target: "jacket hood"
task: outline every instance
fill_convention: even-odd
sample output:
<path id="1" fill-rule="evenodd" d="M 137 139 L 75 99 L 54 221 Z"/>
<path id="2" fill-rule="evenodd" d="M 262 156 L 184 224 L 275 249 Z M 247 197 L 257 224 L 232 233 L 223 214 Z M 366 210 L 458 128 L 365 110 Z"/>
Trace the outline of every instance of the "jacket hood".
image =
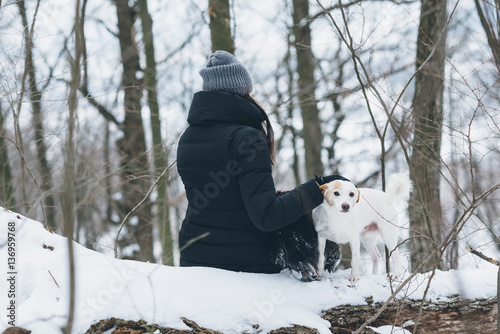
<path id="1" fill-rule="evenodd" d="M 187 120 L 190 125 L 204 125 L 222 123 L 238 124 L 250 126 L 259 129 L 261 124 L 265 119 L 262 109 L 247 98 L 233 93 L 213 91 L 201 91 L 194 94 L 193 100 L 189 111 Z"/>

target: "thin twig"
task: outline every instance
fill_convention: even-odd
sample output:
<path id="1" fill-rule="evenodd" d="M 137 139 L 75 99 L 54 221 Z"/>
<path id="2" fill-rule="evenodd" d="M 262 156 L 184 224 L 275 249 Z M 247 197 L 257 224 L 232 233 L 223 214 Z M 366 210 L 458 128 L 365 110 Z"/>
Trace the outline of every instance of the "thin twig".
<path id="1" fill-rule="evenodd" d="M 208 237 L 210 234 L 210 232 L 206 232 L 198 236 L 187 241 L 187 242 L 184 246 L 179 249 L 179 252 L 183 251 L 185 249 L 191 245 L 192 244 L 200 240 L 201 239 Z"/>
<path id="2" fill-rule="evenodd" d="M 59 285 L 52 274 L 50 270 L 48 270 L 49 275 L 51 276 L 54 282 L 59 289 L 60 287 Z"/>
<path id="3" fill-rule="evenodd" d="M 417 329 L 422 315 L 424 304 L 433 279 L 435 275 L 438 266 L 434 266 L 434 268 L 428 280 L 420 305 L 419 310 L 413 329 L 413 333 L 417 333 Z"/>
<path id="4" fill-rule="evenodd" d="M 358 80 L 362 86 L 364 86 L 358 69 L 356 65 L 361 69 L 366 79 L 366 84 L 376 96 L 378 101 L 380 102 L 388 118 L 389 123 L 393 129 L 396 137 L 399 142 L 407 162 L 410 161 L 409 153 L 404 144 L 403 140 L 397 130 L 398 128 L 394 121 L 393 116 L 394 112 L 410 83 L 434 54 L 437 50 L 437 47 L 439 40 L 434 44 L 430 54 L 420 66 L 416 70 L 404 86 L 396 101 L 391 109 L 389 109 L 375 85 L 362 61 L 353 46 L 342 33 L 342 31 L 331 14 L 323 5 L 319 0 L 315 0 L 329 18 L 332 24 L 351 54 Z M 439 38 L 440 40 L 444 35 L 446 30 L 451 20 L 460 1 L 457 1 Z M 344 17 L 344 22 L 348 33 L 350 32 L 348 28 L 346 19 Z M 343 8 L 339 0 L 339 6 L 344 16 Z M 368 99 L 366 100 L 368 109 L 370 107 Z M 378 129 L 375 125 L 375 128 L 378 132 Z"/>
<path id="5" fill-rule="evenodd" d="M 488 257 L 479 251 L 474 249 L 467 245 L 466 248 L 466 250 L 475 255 L 486 261 L 487 261 L 495 265 L 500 266 L 500 262 L 489 257 Z"/>
<path id="6" fill-rule="evenodd" d="M 120 233 L 128 219 L 146 200 L 149 197 L 153 190 L 162 178 L 166 175 L 167 171 L 171 169 L 176 162 L 175 160 L 174 162 L 164 169 L 160 176 L 158 177 L 152 186 L 148 191 L 142 200 L 130 211 L 127 214 L 124 218 L 121 223 L 115 239 L 114 248 L 114 254 L 115 258 L 118 258 L 118 251 L 117 249 L 118 245 L 118 241 Z"/>

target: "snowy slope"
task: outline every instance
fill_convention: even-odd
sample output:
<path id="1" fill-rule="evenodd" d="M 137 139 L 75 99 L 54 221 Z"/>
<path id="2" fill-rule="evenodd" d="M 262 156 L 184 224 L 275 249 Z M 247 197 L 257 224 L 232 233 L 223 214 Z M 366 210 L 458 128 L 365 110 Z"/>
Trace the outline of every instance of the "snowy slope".
<path id="1" fill-rule="evenodd" d="M 179 317 L 191 319 L 201 326 L 228 333 L 252 332 L 252 325 L 258 323 L 263 332 L 292 324 L 298 324 L 316 328 L 322 333 L 329 333 L 329 323 L 320 317 L 321 311 L 341 304 L 364 304 L 366 297 L 373 296 L 374 302 L 384 301 L 390 294 L 390 287 L 384 275 L 364 274 L 354 288 L 348 281 L 349 271 L 338 271 L 320 282 L 302 283 L 287 272 L 273 275 L 238 273 L 206 268 L 182 268 L 115 259 L 87 249 L 75 243 L 76 283 L 77 288 L 75 333 L 83 333 L 94 323 L 104 318 L 115 317 L 131 320 L 143 319 L 151 323 L 182 329 L 187 329 Z M 40 223 L 0 208 L 0 310 L 0 332 L 8 327 L 9 285 L 7 246 L 8 227 L 15 226 L 15 251 L 16 309 L 15 324 L 41 334 L 59 333 L 66 322 L 68 302 L 67 238 L 47 232 Z M 430 299 L 442 299 L 454 294 L 460 294 L 468 298 L 484 298 L 496 296 L 496 268 L 492 265 L 483 268 L 437 273 L 428 295 Z M 411 286 L 403 290 L 408 298 L 421 299 L 428 275 L 419 275 Z"/>

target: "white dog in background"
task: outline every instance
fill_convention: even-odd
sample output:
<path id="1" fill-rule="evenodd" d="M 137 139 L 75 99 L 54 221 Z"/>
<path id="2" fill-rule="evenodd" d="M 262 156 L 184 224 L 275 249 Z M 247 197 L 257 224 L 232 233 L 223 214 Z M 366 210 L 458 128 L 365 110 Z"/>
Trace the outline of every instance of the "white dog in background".
<path id="1" fill-rule="evenodd" d="M 325 264 L 324 250 L 327 239 L 340 244 L 349 243 L 351 248 L 352 257 L 351 264 L 352 271 L 349 280 L 353 282 L 359 280 L 360 250 L 361 240 L 371 257 L 373 264 L 372 273 L 377 274 L 381 256 L 376 245 L 381 238 L 391 254 L 390 258 L 392 263 L 390 274 L 393 278 L 402 271 L 397 247 L 400 227 L 398 220 L 398 213 L 394 206 L 398 200 L 407 201 L 412 185 L 408 177 L 402 174 L 394 174 L 389 180 L 386 192 L 368 188 L 357 188 L 352 182 L 337 180 L 320 186 L 324 196 L 325 200 L 320 206 L 313 210 L 313 221 L 319 238 L 318 245 L 320 257 L 318 261 L 318 273 L 321 277 Z"/>

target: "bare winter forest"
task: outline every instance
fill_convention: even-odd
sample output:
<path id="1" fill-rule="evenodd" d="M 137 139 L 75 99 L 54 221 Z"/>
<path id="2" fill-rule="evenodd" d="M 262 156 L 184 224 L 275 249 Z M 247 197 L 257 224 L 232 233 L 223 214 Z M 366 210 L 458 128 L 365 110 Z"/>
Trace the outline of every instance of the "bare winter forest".
<path id="1" fill-rule="evenodd" d="M 500 226 L 499 180 L 500 158 L 500 13 L 498 0 L 367 0 L 361 1 L 293 0 L 259 1 L 199 0 L 165 1 L 130 0 L 98 1 L 88 0 L 0 0 L 0 205 L 35 219 L 92 249 L 126 258 L 174 265 L 177 233 L 185 211 L 184 189 L 177 175 L 175 164 L 177 139 L 187 125 L 186 118 L 193 93 L 201 89 L 199 72 L 212 50 L 232 51 L 252 73 L 253 95 L 269 113 L 276 133 L 277 163 L 274 171 L 277 188 L 287 189 L 317 175 L 340 173 L 362 186 L 384 188 L 386 178 L 396 172 L 408 172 L 415 186 L 409 203 L 406 245 L 411 256 L 412 271 L 452 270 L 467 261 L 467 245 L 494 258 L 498 253 Z"/>

